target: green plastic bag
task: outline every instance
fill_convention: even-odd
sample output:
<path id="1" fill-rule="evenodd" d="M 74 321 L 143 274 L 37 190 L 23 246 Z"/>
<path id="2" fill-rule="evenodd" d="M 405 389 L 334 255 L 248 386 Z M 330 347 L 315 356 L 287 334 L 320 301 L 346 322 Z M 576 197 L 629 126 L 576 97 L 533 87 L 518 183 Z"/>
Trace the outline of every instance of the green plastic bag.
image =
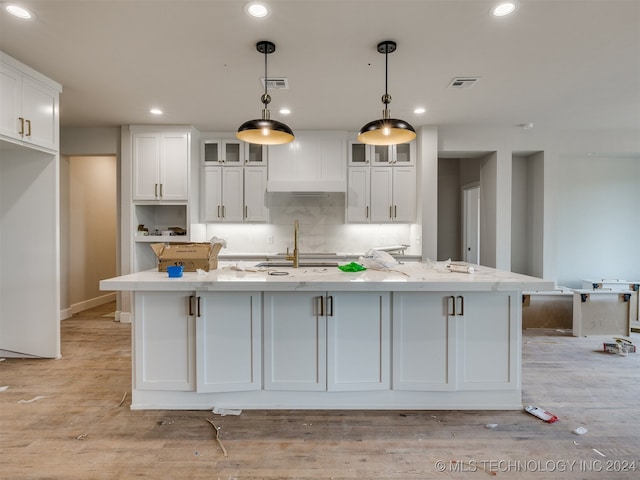
<path id="1" fill-rule="evenodd" d="M 351 262 L 351 263 L 343 265 L 339 265 L 338 268 L 343 271 L 346 272 L 357 272 L 366 270 L 367 269 L 363 266 L 355 262 Z"/>

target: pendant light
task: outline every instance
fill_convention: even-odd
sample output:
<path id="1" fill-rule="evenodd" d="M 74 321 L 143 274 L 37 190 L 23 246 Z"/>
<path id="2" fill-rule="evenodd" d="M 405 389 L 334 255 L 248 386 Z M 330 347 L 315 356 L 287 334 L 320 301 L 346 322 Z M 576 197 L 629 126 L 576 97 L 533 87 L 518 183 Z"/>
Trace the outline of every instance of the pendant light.
<path id="1" fill-rule="evenodd" d="M 396 49 L 396 42 L 392 41 L 383 41 L 377 45 L 377 52 L 385 54 L 385 94 L 381 97 L 384 104 L 383 117 L 368 123 L 362 127 L 358 135 L 357 140 L 365 144 L 378 145 L 389 145 L 405 143 L 413 140 L 416 136 L 414 128 L 408 123 L 399 119 L 390 118 L 390 112 L 387 105 L 391 102 L 391 97 L 388 93 L 388 54 L 393 53 Z"/>
<path id="2" fill-rule="evenodd" d="M 265 64 L 264 89 L 264 93 L 261 97 L 261 102 L 263 103 L 262 118 L 248 121 L 242 124 L 237 130 L 236 137 L 245 142 L 264 145 L 272 145 L 285 144 L 294 140 L 294 136 L 292 131 L 286 124 L 270 119 L 270 113 L 267 107 L 271 100 L 271 98 L 267 91 L 268 78 L 267 73 L 267 55 L 273 53 L 276 49 L 275 44 L 269 41 L 261 41 L 256 44 L 256 48 L 258 52 L 264 54 Z"/>

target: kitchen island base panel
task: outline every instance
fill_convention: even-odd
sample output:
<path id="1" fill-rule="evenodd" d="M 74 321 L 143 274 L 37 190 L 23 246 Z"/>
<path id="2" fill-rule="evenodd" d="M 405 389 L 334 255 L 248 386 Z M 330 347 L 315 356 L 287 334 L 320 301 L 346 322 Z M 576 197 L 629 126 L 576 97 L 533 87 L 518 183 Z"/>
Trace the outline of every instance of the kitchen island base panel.
<path id="1" fill-rule="evenodd" d="M 519 410 L 523 408 L 520 391 L 475 391 L 421 392 L 374 391 L 364 392 L 299 392 L 265 391 L 219 393 L 206 394 L 191 392 L 134 390 L 132 394 L 131 410 L 211 410 L 215 407 L 221 409 L 259 410 L 266 409 L 315 410 Z"/>

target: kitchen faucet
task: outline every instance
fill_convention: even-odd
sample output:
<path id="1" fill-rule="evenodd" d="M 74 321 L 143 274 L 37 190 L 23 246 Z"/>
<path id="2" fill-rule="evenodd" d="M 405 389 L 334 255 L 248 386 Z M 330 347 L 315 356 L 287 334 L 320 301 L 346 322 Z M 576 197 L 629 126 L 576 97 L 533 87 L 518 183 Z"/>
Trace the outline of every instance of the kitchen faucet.
<path id="1" fill-rule="evenodd" d="M 293 255 L 289 255 L 289 249 L 287 246 L 286 259 L 293 261 L 293 268 L 299 268 L 299 254 L 298 245 L 299 223 L 297 219 L 294 222 L 294 242 Z"/>

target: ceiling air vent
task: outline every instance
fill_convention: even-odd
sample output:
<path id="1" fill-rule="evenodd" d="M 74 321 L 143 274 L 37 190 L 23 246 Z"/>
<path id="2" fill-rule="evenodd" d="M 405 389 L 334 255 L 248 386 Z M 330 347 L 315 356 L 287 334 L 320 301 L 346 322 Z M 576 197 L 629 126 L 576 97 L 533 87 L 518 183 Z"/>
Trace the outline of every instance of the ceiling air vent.
<path id="1" fill-rule="evenodd" d="M 267 89 L 274 90 L 287 89 L 289 88 L 288 83 L 288 79 L 284 77 L 276 78 L 270 78 L 266 79 L 262 76 L 261 80 L 263 88 L 265 87 L 265 79 L 266 81 L 266 85 Z"/>
<path id="2" fill-rule="evenodd" d="M 452 81 L 448 87 L 455 88 L 471 88 L 479 81 L 479 77 L 455 77 Z"/>

